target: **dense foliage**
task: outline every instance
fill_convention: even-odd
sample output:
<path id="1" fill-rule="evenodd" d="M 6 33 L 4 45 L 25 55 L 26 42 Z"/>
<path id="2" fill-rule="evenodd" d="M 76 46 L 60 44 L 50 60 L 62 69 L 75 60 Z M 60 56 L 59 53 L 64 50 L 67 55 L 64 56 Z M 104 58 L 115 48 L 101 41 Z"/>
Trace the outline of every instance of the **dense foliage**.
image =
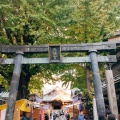
<path id="1" fill-rule="evenodd" d="M 119 18 L 119 0 L 99 0 L 101 1 L 93 0 L 16 0 L 1 0 L 0 3 L 0 44 L 26 45 L 33 45 L 50 44 L 77 43 L 92 42 L 96 42 L 104 40 L 113 35 L 116 30 L 119 29 L 119 23 L 120 25 Z M 44 83 L 48 83 L 51 79 L 54 83 L 57 79 L 53 77 L 53 75 L 60 76 L 59 80 L 62 80 L 66 86 L 70 80 L 72 87 L 85 88 L 85 67 L 81 64 L 64 64 L 66 65 L 60 64 L 50 64 L 48 65 L 22 65 L 22 71 L 20 80 L 19 91 L 19 98 L 26 97 L 29 84 L 29 89 L 32 91 L 32 88 L 39 89 L 39 93 L 41 94 L 41 89 Z M 5 65 L 0 65 L 0 73 L 4 79 L 5 79 L 10 83 L 13 67 L 12 65 L 7 66 Z M 83 53 L 75 53 L 71 54 L 66 52 L 63 56 L 81 56 L 86 55 Z M 45 57 L 49 55 L 43 54 L 38 55 L 34 54 L 28 54 L 24 57 Z M 15 57 L 12 55 L 0 54 L 0 57 Z"/>

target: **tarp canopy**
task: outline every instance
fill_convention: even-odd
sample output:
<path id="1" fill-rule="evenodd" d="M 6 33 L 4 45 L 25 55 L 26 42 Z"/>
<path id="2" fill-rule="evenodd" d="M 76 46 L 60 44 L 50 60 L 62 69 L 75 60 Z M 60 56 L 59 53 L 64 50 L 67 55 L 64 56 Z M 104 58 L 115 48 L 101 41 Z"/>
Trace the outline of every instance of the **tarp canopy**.
<path id="1" fill-rule="evenodd" d="M 31 110 L 31 102 L 25 99 L 23 99 L 16 101 L 16 102 L 15 106 L 19 107 L 21 111 L 28 112 L 32 111 Z M 4 105 L 0 105 L 0 110 L 2 110 L 7 108 L 7 104 L 2 104 Z"/>

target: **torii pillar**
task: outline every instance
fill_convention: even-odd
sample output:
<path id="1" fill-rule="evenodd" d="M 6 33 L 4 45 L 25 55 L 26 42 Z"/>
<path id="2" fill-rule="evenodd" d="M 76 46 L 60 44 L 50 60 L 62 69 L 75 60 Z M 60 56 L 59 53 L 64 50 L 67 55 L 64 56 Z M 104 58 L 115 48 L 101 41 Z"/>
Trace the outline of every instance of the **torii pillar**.
<path id="1" fill-rule="evenodd" d="M 9 96 L 8 100 L 6 113 L 5 120 L 13 120 L 14 115 L 14 111 L 16 99 L 18 90 L 19 81 L 21 72 L 21 68 L 22 64 L 21 65 L 22 61 L 22 56 L 23 58 L 22 54 L 24 53 L 20 52 L 15 53 L 17 54 L 16 58 L 14 60 L 14 69 L 11 82 Z"/>
<path id="2" fill-rule="evenodd" d="M 98 116 L 103 115 L 101 116 L 105 117 L 105 107 L 103 95 L 102 88 L 102 84 L 101 83 L 99 70 L 98 63 L 97 54 L 97 50 L 92 49 L 92 50 L 89 51 L 89 53 L 91 64 L 92 73 L 94 88 L 95 96 L 97 108 Z M 103 119 L 105 120 L 105 118 Z"/>

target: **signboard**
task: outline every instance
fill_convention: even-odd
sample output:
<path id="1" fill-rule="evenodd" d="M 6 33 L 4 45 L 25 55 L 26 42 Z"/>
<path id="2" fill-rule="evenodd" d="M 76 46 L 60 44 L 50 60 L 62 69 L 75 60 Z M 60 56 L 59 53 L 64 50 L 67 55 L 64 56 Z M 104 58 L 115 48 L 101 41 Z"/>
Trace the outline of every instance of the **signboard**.
<path id="1" fill-rule="evenodd" d="M 50 45 L 49 48 L 49 61 L 54 63 L 62 61 L 61 60 L 61 49 L 60 45 Z"/>

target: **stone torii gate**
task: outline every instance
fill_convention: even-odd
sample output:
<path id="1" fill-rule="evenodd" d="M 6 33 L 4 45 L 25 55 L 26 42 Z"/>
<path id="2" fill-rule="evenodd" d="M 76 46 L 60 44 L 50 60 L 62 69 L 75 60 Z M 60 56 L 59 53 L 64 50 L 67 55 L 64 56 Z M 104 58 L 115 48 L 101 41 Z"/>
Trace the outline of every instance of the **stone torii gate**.
<path id="1" fill-rule="evenodd" d="M 22 46 L 16 45 L 0 45 L 0 52 L 3 53 L 8 54 L 12 54 L 16 53 L 16 57 L 15 58 L 11 58 L 3 59 L 5 58 L 0 58 L 0 64 L 14 64 L 14 69 L 13 73 L 10 87 L 10 91 L 7 106 L 6 116 L 5 120 L 13 120 L 13 118 L 15 103 L 17 95 L 18 88 L 21 71 L 21 65 L 24 64 L 40 64 L 47 63 L 45 64 L 54 63 L 87 63 L 87 62 L 91 63 L 92 73 L 93 79 L 94 89 L 96 100 L 97 110 L 98 114 L 100 113 L 104 113 L 105 115 L 105 107 L 103 95 L 102 91 L 102 87 L 100 77 L 99 71 L 98 62 L 107 62 L 111 63 L 112 62 L 116 62 L 116 57 L 115 55 L 103 56 L 97 55 L 97 50 L 98 52 L 107 51 L 111 51 L 116 49 L 116 45 L 120 43 L 119 42 L 115 43 L 111 42 L 103 42 L 101 43 L 97 43 L 77 44 L 71 44 L 51 45 L 36 45 L 38 46 L 30 45 L 20 45 Z M 61 56 L 61 52 L 85 52 L 89 53 L 89 56 L 83 57 L 63 57 Z M 24 59 L 23 54 L 27 54 L 28 53 L 32 54 L 33 53 L 47 53 L 49 54 L 49 58 L 25 58 Z"/>

